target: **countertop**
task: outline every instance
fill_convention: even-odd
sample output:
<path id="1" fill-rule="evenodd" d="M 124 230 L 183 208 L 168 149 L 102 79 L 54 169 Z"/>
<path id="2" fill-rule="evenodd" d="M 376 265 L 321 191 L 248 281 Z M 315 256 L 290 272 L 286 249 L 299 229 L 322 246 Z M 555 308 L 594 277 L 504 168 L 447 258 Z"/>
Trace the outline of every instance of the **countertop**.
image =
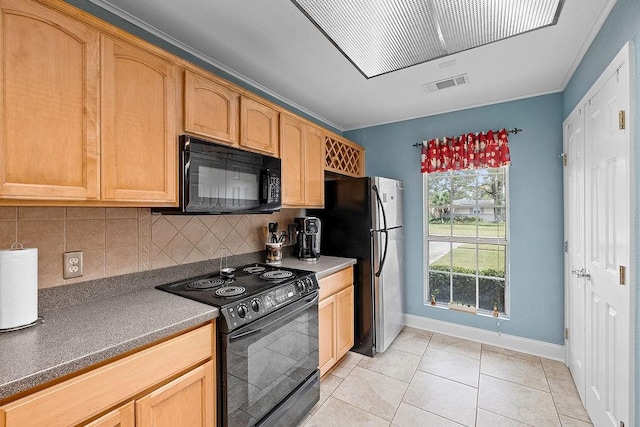
<path id="1" fill-rule="evenodd" d="M 302 261 L 294 257 L 287 257 L 283 258 L 282 265 L 284 267 L 293 268 L 315 272 L 318 279 L 321 279 L 343 269 L 356 264 L 356 259 L 327 256 L 322 256 L 316 261 L 310 262 L 306 261 Z"/>
<path id="2" fill-rule="evenodd" d="M 43 317 L 44 323 L 19 331 L 0 333 L 0 403 L 7 401 L 9 397 L 90 366 L 212 320 L 218 317 L 219 313 L 217 308 L 164 292 L 153 288 L 158 284 L 215 270 L 214 266 L 219 265 L 216 260 L 86 282 L 79 284 L 62 286 L 39 295 L 39 315 Z M 316 262 L 306 262 L 290 257 L 285 257 L 281 266 L 314 271 L 319 279 L 355 264 L 356 259 L 322 256 Z M 237 265 L 260 261 L 259 256 L 237 257 Z"/>

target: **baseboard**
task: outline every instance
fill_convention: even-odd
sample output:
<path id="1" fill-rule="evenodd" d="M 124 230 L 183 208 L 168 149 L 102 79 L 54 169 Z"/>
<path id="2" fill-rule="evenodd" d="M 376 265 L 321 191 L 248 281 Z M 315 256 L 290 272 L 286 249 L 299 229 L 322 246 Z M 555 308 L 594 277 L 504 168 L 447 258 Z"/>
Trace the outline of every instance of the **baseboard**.
<path id="1" fill-rule="evenodd" d="M 409 314 L 405 314 L 406 325 L 411 327 L 428 331 L 440 333 L 481 343 L 500 347 L 520 352 L 547 358 L 565 363 L 565 347 L 562 345 L 553 344 L 540 341 L 496 332 L 443 321 Z"/>

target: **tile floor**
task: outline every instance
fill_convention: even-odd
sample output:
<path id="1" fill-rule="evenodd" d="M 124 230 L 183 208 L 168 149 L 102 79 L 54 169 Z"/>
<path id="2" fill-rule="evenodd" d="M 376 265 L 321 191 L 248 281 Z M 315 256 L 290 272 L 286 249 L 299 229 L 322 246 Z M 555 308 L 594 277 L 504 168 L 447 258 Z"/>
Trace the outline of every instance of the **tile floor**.
<path id="1" fill-rule="evenodd" d="M 305 427 L 328 426 L 492 426 L 555 426 L 576 427 L 591 426 L 590 420 L 579 398 L 569 370 L 559 362 L 448 336 L 405 327 L 387 351 L 370 358 L 349 352 L 338 365 L 322 379 L 320 399 L 300 425 Z"/>

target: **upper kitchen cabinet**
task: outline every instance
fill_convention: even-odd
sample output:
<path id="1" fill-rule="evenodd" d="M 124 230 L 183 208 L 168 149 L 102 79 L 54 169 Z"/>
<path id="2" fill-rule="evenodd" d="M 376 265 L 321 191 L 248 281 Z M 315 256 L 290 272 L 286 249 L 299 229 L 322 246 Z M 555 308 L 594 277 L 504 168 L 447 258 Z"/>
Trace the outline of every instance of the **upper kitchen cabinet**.
<path id="1" fill-rule="evenodd" d="M 177 176 L 176 93 L 177 82 L 176 65 L 169 60 L 148 51 L 136 45 L 102 35 L 102 73 L 103 79 L 102 110 L 102 198 L 106 201 L 131 202 L 141 202 L 151 206 L 177 203 Z"/>
<path id="2" fill-rule="evenodd" d="M 185 120 L 184 127 L 187 132 L 234 146 L 238 146 L 239 93 L 191 71 L 185 70 Z"/>
<path id="3" fill-rule="evenodd" d="M 365 176 L 365 151 L 363 147 L 350 141 L 335 135 L 327 135 L 325 138 L 325 162 L 324 164 L 325 170 L 353 177 L 361 177 Z"/>
<path id="4" fill-rule="evenodd" d="M 322 207 L 324 203 L 323 139 L 323 135 L 320 130 L 302 121 L 281 113 L 280 118 L 280 156 L 282 160 L 282 201 L 284 206 L 295 207 Z"/>
<path id="5" fill-rule="evenodd" d="M 240 111 L 240 124 L 241 128 L 240 137 L 240 146 L 249 150 L 259 152 L 278 157 L 279 153 L 278 128 L 278 120 L 279 114 L 276 110 L 265 104 L 251 98 L 241 96 Z"/>
<path id="6" fill-rule="evenodd" d="M 99 164 L 99 129 L 98 116 L 100 101 L 99 85 L 100 43 L 98 31 L 51 9 L 31 1 L 17 0 L 0 0 L 0 45 L 0 91 L 2 98 L 0 105 L 0 197 L 4 199 L 61 200 L 98 200 L 100 195 Z"/>
<path id="7" fill-rule="evenodd" d="M 306 155 L 305 156 L 305 202 L 306 206 L 317 207 L 324 207 L 324 132 L 313 126 L 307 125 Z"/>

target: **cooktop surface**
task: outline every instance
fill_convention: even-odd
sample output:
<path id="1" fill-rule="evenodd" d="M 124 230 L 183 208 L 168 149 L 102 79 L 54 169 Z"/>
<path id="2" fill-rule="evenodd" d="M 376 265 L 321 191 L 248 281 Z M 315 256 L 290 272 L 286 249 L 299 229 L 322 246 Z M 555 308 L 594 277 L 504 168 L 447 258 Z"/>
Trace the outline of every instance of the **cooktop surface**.
<path id="1" fill-rule="evenodd" d="M 156 288 L 200 302 L 219 307 L 223 307 L 265 291 L 269 289 L 295 282 L 295 281 L 315 274 L 314 272 L 264 264 L 251 264 L 239 267 L 225 269 L 215 273 L 196 277 L 176 282 L 156 286 Z"/>

